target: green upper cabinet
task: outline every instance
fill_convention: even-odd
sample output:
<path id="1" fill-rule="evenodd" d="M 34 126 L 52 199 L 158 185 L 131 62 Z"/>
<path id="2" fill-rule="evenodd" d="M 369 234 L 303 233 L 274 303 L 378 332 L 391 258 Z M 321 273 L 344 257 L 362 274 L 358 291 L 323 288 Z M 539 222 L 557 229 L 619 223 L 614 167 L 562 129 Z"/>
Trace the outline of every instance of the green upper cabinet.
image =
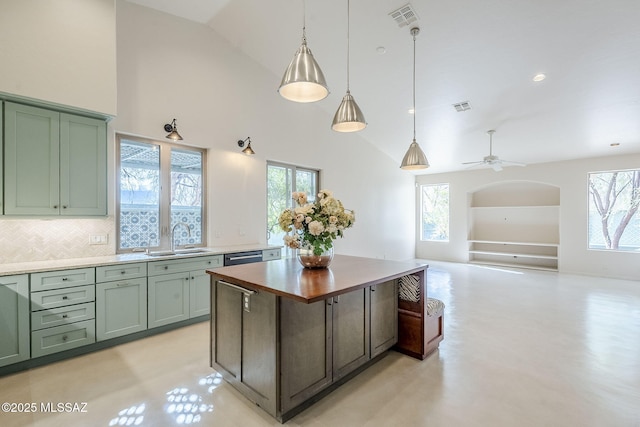
<path id="1" fill-rule="evenodd" d="M 107 215 L 107 201 L 106 144 L 106 123 L 100 120 L 66 114 L 61 114 L 60 123 L 60 195 L 61 215 Z"/>
<path id="2" fill-rule="evenodd" d="M 4 185 L 5 200 L 4 213 L 8 215 L 74 215 L 78 216 L 103 215 L 107 214 L 106 197 L 106 123 L 101 120 L 61 113 L 51 110 L 7 102 L 5 106 L 5 156 Z"/>

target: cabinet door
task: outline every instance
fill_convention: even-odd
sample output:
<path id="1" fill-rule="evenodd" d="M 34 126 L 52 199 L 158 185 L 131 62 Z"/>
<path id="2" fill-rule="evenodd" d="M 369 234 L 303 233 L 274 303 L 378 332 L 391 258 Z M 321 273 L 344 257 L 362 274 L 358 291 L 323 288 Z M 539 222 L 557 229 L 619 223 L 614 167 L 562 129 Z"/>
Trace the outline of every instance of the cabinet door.
<path id="1" fill-rule="evenodd" d="M 149 277 L 148 282 L 148 327 L 151 328 L 189 319 L 189 272 L 184 273 L 178 273 Z"/>
<path id="2" fill-rule="evenodd" d="M 28 359 L 30 356 L 29 338 L 30 334 L 29 323 L 29 304 L 28 275 L 20 275 L 18 276 L 8 276 L 0 277 L 0 366 L 7 365 Z"/>
<path id="3" fill-rule="evenodd" d="M 57 215 L 59 211 L 59 113 L 50 110 L 10 103 L 5 103 L 5 183 L 5 215 Z"/>
<path id="4" fill-rule="evenodd" d="M 235 289 L 219 281 L 215 281 L 213 286 L 212 299 L 212 317 L 211 321 L 212 333 L 212 345 L 211 358 L 212 366 L 223 374 L 228 381 L 237 383 L 240 379 L 242 334 L 242 314 L 243 294 Z"/>
<path id="5" fill-rule="evenodd" d="M 333 298 L 333 380 L 335 381 L 370 360 L 370 291 L 366 288 L 347 293 Z"/>
<path id="6" fill-rule="evenodd" d="M 190 286 L 189 290 L 190 302 L 190 318 L 210 314 L 210 284 L 209 275 L 203 270 L 201 271 L 194 271 L 190 273 Z"/>
<path id="7" fill-rule="evenodd" d="M 310 304 L 299 302 L 286 298 L 280 298 L 281 358 L 281 411 L 284 413 L 304 402 L 332 383 L 332 302 L 322 301 Z"/>
<path id="8" fill-rule="evenodd" d="M 147 278 L 139 278 L 115 282 L 97 283 L 96 288 L 96 337 L 98 341 L 125 335 L 147 329 Z"/>
<path id="9" fill-rule="evenodd" d="M 60 214 L 65 215 L 107 215 L 107 197 L 106 193 L 107 185 L 106 162 L 106 123 L 102 120 L 94 119 L 66 114 L 60 114 Z"/>
<path id="10" fill-rule="evenodd" d="M 213 285 L 212 302 L 212 367 L 221 372 L 226 380 L 241 390 L 244 395 L 275 417 L 277 410 L 277 378 L 277 330 L 276 326 L 277 296 L 267 292 L 255 292 L 225 281 L 216 280 Z"/>
<path id="11" fill-rule="evenodd" d="M 397 341 L 397 303 L 398 299 L 397 286 L 397 281 L 393 280 L 379 285 L 374 285 L 370 287 L 371 297 L 371 356 L 372 358 L 392 347 Z"/>

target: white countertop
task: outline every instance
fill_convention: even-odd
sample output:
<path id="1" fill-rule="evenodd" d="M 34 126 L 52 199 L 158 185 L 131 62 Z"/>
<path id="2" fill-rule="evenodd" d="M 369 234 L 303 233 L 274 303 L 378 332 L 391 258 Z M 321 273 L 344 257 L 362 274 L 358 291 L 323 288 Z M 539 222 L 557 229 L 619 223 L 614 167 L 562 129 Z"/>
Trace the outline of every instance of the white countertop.
<path id="1" fill-rule="evenodd" d="M 33 261 L 17 263 L 0 264 L 0 276 L 60 270 L 72 268 L 94 267 L 106 265 L 140 262 L 159 261 L 164 260 L 213 255 L 219 255 L 238 252 L 282 248 L 282 246 L 278 246 L 263 244 L 247 244 L 242 245 L 219 247 L 211 247 L 201 248 L 207 252 L 188 253 L 162 256 L 151 256 L 147 255 L 142 252 L 137 253 L 117 254 L 107 256 L 51 260 Z"/>

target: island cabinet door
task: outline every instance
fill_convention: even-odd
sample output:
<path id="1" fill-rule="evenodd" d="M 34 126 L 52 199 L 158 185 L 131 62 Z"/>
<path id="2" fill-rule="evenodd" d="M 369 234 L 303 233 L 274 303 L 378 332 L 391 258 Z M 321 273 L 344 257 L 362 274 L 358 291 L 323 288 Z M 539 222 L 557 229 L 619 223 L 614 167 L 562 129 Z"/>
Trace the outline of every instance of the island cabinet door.
<path id="1" fill-rule="evenodd" d="M 368 288 L 364 288 L 334 297 L 332 302 L 333 312 L 333 377 L 334 381 L 346 375 L 365 363 L 370 359 L 370 292 Z"/>
<path id="2" fill-rule="evenodd" d="M 397 281 L 393 280 L 380 284 L 369 287 L 371 299 L 371 356 L 372 358 L 384 352 L 396 344 L 398 336 L 398 325 L 397 318 L 398 300 Z"/>
<path id="3" fill-rule="evenodd" d="M 281 410 L 283 414 L 301 404 L 332 383 L 332 305 L 330 301 L 324 301 L 308 304 L 285 298 L 280 298 L 281 386 Z"/>
<path id="4" fill-rule="evenodd" d="M 256 403 L 272 416 L 277 417 L 277 361 L 276 296 L 266 292 L 256 292 L 239 285 L 219 280 L 214 282 L 212 290 L 212 366 L 221 373 L 226 380 L 240 390 L 244 396 Z"/>

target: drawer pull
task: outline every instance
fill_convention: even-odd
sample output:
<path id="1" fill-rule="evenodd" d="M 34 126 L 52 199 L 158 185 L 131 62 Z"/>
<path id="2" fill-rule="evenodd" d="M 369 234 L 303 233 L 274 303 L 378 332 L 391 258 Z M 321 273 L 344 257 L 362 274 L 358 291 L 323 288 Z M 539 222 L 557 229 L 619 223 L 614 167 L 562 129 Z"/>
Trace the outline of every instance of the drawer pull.
<path id="1" fill-rule="evenodd" d="M 121 271 L 122 276 L 123 275 L 127 273 L 125 271 Z"/>
<path id="2" fill-rule="evenodd" d="M 67 281 L 70 280 L 66 277 L 63 277 L 62 280 L 63 281 Z"/>
<path id="3" fill-rule="evenodd" d="M 66 296 L 62 296 L 63 301 L 64 300 L 68 300 L 68 296 L 64 295 Z"/>
<path id="4" fill-rule="evenodd" d="M 66 342 L 68 338 L 68 337 L 67 335 L 63 335 L 62 337 L 62 341 Z"/>
<path id="5" fill-rule="evenodd" d="M 164 268 L 166 270 L 168 270 L 168 265 L 165 265 Z"/>
<path id="6" fill-rule="evenodd" d="M 68 314 L 64 314 L 63 313 L 62 318 L 68 318 Z"/>
<path id="7" fill-rule="evenodd" d="M 130 283 L 128 282 L 123 282 L 121 283 L 117 283 L 116 287 L 125 287 L 130 286 Z"/>

